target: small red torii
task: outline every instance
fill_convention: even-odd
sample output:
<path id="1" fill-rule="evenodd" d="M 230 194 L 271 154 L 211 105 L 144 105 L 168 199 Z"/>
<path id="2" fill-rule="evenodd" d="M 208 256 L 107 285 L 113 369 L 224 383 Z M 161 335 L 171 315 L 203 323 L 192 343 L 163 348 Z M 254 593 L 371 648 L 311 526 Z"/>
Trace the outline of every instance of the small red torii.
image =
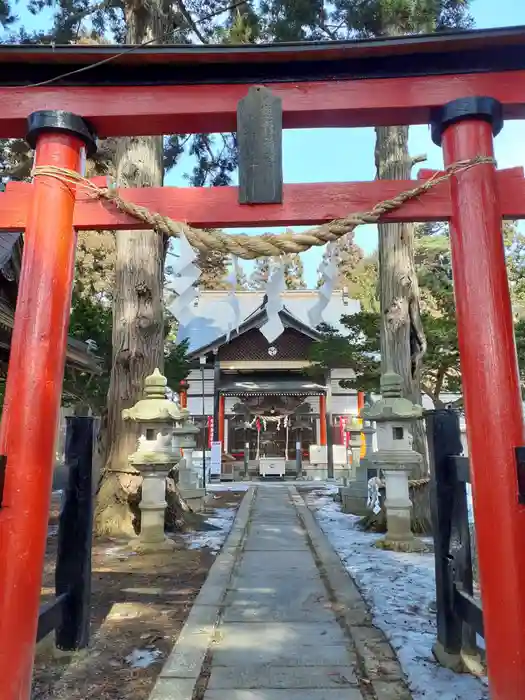
<path id="1" fill-rule="evenodd" d="M 493 157 L 493 138 L 503 127 L 503 119 L 525 118 L 525 28 L 375 41 L 277 46 L 140 48 L 97 70 L 100 61 L 123 52 L 121 47 L 0 47 L 2 110 L 0 114 L 0 138 L 25 137 L 35 148 L 35 166 L 80 171 L 83 151 L 95 149 L 95 132 L 101 137 L 227 131 L 236 129 L 237 104 L 254 84 L 265 84 L 282 102 L 283 128 L 371 126 L 431 123 L 434 142 L 442 146 L 445 166 L 480 156 Z M 489 161 L 462 172 L 384 218 L 391 221 L 449 220 L 468 440 L 474 483 L 474 502 L 491 696 L 495 700 L 522 700 L 525 681 L 525 509 L 519 502 L 515 449 L 524 444 L 522 408 L 501 225 L 502 218 L 525 218 L 525 183 L 521 168 L 498 172 Z M 0 197 L 0 230 L 25 231 L 25 246 L 11 350 L 2 432 L 7 464 L 0 511 L 0 685 L 2 700 L 29 700 L 31 675 L 54 454 L 54 440 L 60 403 L 75 254 L 75 229 L 124 229 L 145 227 L 105 202 L 91 200 L 59 180 L 42 174 L 32 184 L 12 183 Z M 121 196 L 165 215 L 203 227 L 318 223 L 362 210 L 414 186 L 415 182 L 284 185 L 281 204 L 237 204 L 237 188 L 126 190 Z"/>

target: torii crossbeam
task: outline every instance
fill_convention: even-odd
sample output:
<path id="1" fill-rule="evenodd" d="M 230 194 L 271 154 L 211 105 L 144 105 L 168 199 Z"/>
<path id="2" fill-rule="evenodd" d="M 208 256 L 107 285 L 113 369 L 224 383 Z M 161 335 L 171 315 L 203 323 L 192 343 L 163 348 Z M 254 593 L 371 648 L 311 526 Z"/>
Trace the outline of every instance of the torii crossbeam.
<path id="1" fill-rule="evenodd" d="M 122 47 L 62 47 L 0 46 L 0 137 L 27 137 L 35 147 L 35 166 L 80 171 L 82 150 L 95 148 L 94 133 L 100 137 L 225 131 L 236 130 L 238 106 L 254 85 L 265 85 L 282 103 L 282 128 L 343 127 L 431 123 L 435 142 L 443 146 L 445 166 L 479 157 L 493 158 L 493 139 L 507 119 L 525 118 L 525 27 L 510 29 L 359 42 L 272 46 L 138 48 L 122 55 Z M 474 502 L 491 696 L 493 700 L 522 700 L 525 682 L 525 508 L 520 502 L 515 449 L 524 444 L 522 406 L 500 219 L 525 217 L 525 184 L 521 168 L 498 172 L 493 161 L 463 171 L 384 218 L 391 221 L 449 220 L 468 440 L 474 483 Z M 2 431 L 7 461 L 4 492 L 0 496 L 0 685 L 2 700 L 29 700 L 33 653 L 54 454 L 54 439 L 60 402 L 75 252 L 73 229 L 124 229 L 145 227 L 105 202 L 93 201 L 41 170 L 32 184 L 10 184 L 0 199 L 0 229 L 26 231 L 23 267 L 12 344 Z M 416 182 L 381 182 L 283 186 L 281 203 L 239 204 L 236 188 L 128 190 L 121 196 L 160 213 L 201 227 L 321 223 L 361 210 L 415 186 Z"/>

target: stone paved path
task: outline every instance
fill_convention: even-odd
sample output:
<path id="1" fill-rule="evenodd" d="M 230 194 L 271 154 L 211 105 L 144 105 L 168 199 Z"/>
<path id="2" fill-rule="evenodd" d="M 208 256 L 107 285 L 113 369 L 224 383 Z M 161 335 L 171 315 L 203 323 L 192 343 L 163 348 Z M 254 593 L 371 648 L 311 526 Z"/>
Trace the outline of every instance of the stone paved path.
<path id="1" fill-rule="evenodd" d="M 248 534 L 227 594 L 211 657 L 211 672 L 203 700 L 363 700 L 356 676 L 357 659 L 334 615 L 327 592 L 307 541 L 307 536 L 286 488 L 257 488 Z"/>

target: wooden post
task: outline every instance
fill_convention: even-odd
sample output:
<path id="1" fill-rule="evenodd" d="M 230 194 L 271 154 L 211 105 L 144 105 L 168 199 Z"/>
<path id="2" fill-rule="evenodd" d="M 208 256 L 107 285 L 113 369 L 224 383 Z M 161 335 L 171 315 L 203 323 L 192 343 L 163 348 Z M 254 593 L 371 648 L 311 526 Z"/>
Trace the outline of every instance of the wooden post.
<path id="1" fill-rule="evenodd" d="M 224 394 L 219 394 L 218 403 L 218 440 L 221 444 L 221 450 L 223 454 L 225 451 L 225 398 Z"/>
<path id="2" fill-rule="evenodd" d="M 179 388 L 179 400 L 180 408 L 183 409 L 187 408 L 188 398 L 188 391 L 189 385 L 188 380 L 184 379 L 180 381 Z"/>
<path id="3" fill-rule="evenodd" d="M 43 561 L 46 543 L 56 434 L 66 353 L 67 330 L 69 321 L 76 237 L 72 227 L 76 188 L 50 176 L 39 175 L 34 178 L 32 202 L 29 214 L 11 348 L 6 392 L 10 399 L 2 420 L 7 441 L 7 462 L 3 503 L 0 513 L 0 671 L 2 700 L 29 700 L 34 649 L 37 627 Z M 36 148 L 35 166 L 53 166 L 79 171 L 81 166 L 81 152 L 85 145 L 94 150 L 93 136 L 82 119 L 69 113 L 44 111 L 33 114 L 29 119 L 28 143 Z"/>
<path id="4" fill-rule="evenodd" d="M 450 410 L 443 409 L 429 412 L 426 417 L 430 473 L 431 477 L 430 494 L 432 529 L 434 538 L 437 618 L 437 641 L 434 650 L 438 659 L 442 662 L 448 660 L 447 666 L 455 667 L 459 670 L 461 666 L 462 622 L 456 615 L 454 609 L 454 576 L 451 570 L 452 563 L 449 558 L 452 522 L 452 511 L 457 483 L 457 478 L 454 469 L 450 467 L 449 456 L 462 454 L 458 413 Z"/>
<path id="5" fill-rule="evenodd" d="M 68 483 L 66 488 L 64 504 L 60 514 L 58 536 L 58 547 L 55 578 L 56 595 L 68 594 L 64 605 L 61 624 L 56 628 L 56 646 L 60 649 L 71 651 L 85 648 L 89 643 L 91 579 L 91 555 L 94 487 L 93 482 L 93 458 L 94 418 L 88 417 L 71 416 L 66 418 L 67 423 L 65 455 L 65 465 L 68 471 Z"/>
<path id="6" fill-rule="evenodd" d="M 323 393 L 319 398 L 320 429 L 319 440 L 319 445 L 323 446 L 327 444 L 327 431 L 326 408 L 326 397 Z"/>
<path id="7" fill-rule="evenodd" d="M 359 391 L 357 395 L 357 401 L 358 419 L 361 426 L 363 425 L 363 421 L 361 418 L 361 412 L 365 405 L 365 394 L 363 391 Z M 366 456 L 366 444 L 365 435 L 362 431 L 361 436 L 361 444 L 360 457 L 363 458 Z"/>
<path id="8" fill-rule="evenodd" d="M 297 477 L 300 477 L 302 473 L 302 428 L 297 428 L 296 431 L 296 473 Z"/>

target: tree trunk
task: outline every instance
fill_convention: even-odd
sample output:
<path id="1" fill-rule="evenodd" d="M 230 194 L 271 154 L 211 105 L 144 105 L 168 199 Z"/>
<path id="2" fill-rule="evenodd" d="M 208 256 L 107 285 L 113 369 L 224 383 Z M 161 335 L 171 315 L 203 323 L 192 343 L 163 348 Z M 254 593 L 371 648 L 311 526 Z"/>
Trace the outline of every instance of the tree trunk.
<path id="1" fill-rule="evenodd" d="M 420 316 L 419 290 L 414 261 L 413 224 L 395 224 L 379 224 L 379 241 L 378 245 L 380 278 L 381 342 L 381 372 L 394 371 L 402 377 L 403 396 L 414 402 L 421 404 L 420 373 L 421 360 L 427 347 Z M 378 179 L 410 179 L 412 164 L 408 151 L 408 126 L 376 127 L 375 161 Z M 413 477 L 418 478 L 427 473 L 426 442 L 422 420 L 413 424 L 414 449 L 424 456 L 424 465 L 420 471 L 414 472 Z"/>
<path id="2" fill-rule="evenodd" d="M 116 235 L 116 262 L 113 316 L 113 363 L 108 397 L 107 456 L 104 473 L 101 480 L 95 517 L 96 533 L 114 536 L 132 536 L 137 530 L 139 493 L 141 478 L 138 472 L 129 465 L 128 457 L 136 448 L 137 432 L 134 423 L 122 421 L 122 409 L 131 407 L 141 396 L 145 379 L 157 366 L 162 372 L 164 356 L 164 331 L 162 291 L 164 246 L 162 237 L 154 231 L 126 231 Z M 161 186 L 163 182 L 163 137 L 127 137 L 119 140 L 116 159 L 117 179 L 119 186 L 147 187 Z M 169 4 L 163 0 L 134 0 L 125 3 L 128 44 L 138 44 L 156 38 L 161 42 L 170 26 Z"/>

